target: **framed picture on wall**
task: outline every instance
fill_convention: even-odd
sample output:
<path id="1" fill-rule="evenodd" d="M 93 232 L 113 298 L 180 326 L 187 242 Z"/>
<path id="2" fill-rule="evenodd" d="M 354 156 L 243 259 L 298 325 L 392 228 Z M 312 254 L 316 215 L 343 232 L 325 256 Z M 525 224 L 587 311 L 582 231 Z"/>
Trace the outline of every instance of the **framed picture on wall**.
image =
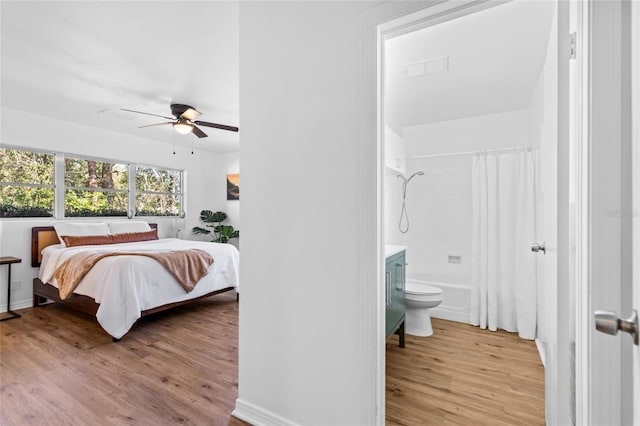
<path id="1" fill-rule="evenodd" d="M 227 186 L 227 200 L 239 200 L 239 174 L 226 174 Z"/>

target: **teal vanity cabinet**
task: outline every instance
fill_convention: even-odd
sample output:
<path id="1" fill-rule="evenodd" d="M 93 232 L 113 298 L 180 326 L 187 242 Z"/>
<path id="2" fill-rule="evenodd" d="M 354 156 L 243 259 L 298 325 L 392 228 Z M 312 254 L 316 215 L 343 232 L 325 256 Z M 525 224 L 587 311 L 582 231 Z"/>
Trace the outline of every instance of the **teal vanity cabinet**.
<path id="1" fill-rule="evenodd" d="M 399 337 L 399 347 L 405 347 L 404 337 L 405 305 L 405 300 L 404 296 L 405 288 L 405 250 L 400 251 L 391 255 L 386 258 L 385 278 L 386 292 L 386 336 L 388 337 L 395 332 Z"/>

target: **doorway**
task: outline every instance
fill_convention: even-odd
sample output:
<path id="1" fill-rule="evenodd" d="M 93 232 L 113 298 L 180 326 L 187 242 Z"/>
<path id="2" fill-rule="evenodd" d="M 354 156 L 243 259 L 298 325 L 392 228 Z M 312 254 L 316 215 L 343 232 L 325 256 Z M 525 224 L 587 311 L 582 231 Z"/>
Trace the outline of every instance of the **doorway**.
<path id="1" fill-rule="evenodd" d="M 543 43 L 543 57 L 535 71 L 536 77 L 526 102 L 521 101 L 510 108 L 493 104 L 499 93 L 485 85 L 484 99 L 492 98 L 482 103 L 482 96 L 457 106 L 453 99 L 459 95 L 447 94 L 448 86 L 443 83 L 460 63 L 455 55 L 440 51 L 422 52 L 420 57 L 406 56 L 400 60 L 406 81 L 427 80 L 436 81 L 430 89 L 414 90 L 413 94 L 433 101 L 424 111 L 428 118 L 418 117 L 417 108 L 410 106 L 413 115 L 406 119 L 393 94 L 387 91 L 389 70 L 387 60 L 395 54 L 389 47 L 403 39 L 418 38 L 419 33 L 438 32 L 433 45 L 444 39 L 443 28 L 454 23 L 464 28 L 457 31 L 458 44 L 468 45 L 473 36 L 473 20 L 484 13 L 495 15 L 510 8 L 514 11 L 522 2 L 517 1 L 465 6 L 439 5 L 419 11 L 381 26 L 380 56 L 384 65 L 379 71 L 384 78 L 378 101 L 382 111 L 379 117 L 379 134 L 391 133 L 402 140 L 399 156 L 407 159 L 405 163 L 396 160 L 398 148 L 396 143 L 391 154 L 381 145 L 384 160 L 379 173 L 382 208 L 379 215 L 383 243 L 406 245 L 409 266 L 407 278 L 443 282 L 445 297 L 464 297 L 464 284 L 469 282 L 470 232 L 464 232 L 465 226 L 455 226 L 466 219 L 441 212 L 440 217 L 450 220 L 450 227 L 456 234 L 458 246 L 447 246 L 447 238 L 452 232 L 444 232 L 442 226 L 435 226 L 430 231 L 424 219 L 425 214 L 433 214 L 433 204 L 429 205 L 430 196 L 421 198 L 415 193 L 408 195 L 407 206 L 413 230 L 426 233 L 417 236 L 398 231 L 400 209 L 397 174 L 410 176 L 419 171 L 432 171 L 431 176 L 425 173 L 425 179 L 415 178 L 418 183 L 428 187 L 428 178 L 443 180 L 446 188 L 435 188 L 440 201 L 455 205 L 466 189 L 462 188 L 469 179 L 468 171 L 471 156 L 478 151 L 531 145 L 532 139 L 544 142 L 535 144 L 541 166 L 537 178 L 540 206 L 539 211 L 546 215 L 537 221 L 539 234 L 552 249 L 547 252 L 537 275 L 545 279 L 536 296 L 545 301 L 537 317 L 550 320 L 540 324 L 539 349 L 543 360 L 557 349 L 557 323 L 558 319 L 556 235 L 558 208 L 556 204 L 558 183 L 555 171 L 557 162 L 557 138 L 550 143 L 549 137 L 558 135 L 558 127 L 552 123 L 558 116 L 558 98 L 553 96 L 551 88 L 557 87 L 558 72 L 557 51 L 548 49 L 549 45 L 558 46 L 557 34 L 548 30 L 559 28 L 556 2 L 546 4 L 554 9 Z M 548 405 L 558 400 L 554 360 L 547 364 Z M 441 318 L 463 320 L 468 312 L 457 312 L 444 301 L 439 313 Z M 494 131 L 483 146 L 469 144 L 472 138 L 476 139 L 482 126 Z M 526 123 L 526 136 L 506 133 L 506 128 L 513 128 L 518 119 Z M 475 49 L 478 56 L 487 60 L 482 65 L 495 65 L 499 70 L 498 59 Z M 486 44 L 504 50 L 505 36 L 496 39 Z M 431 279 L 426 276 L 442 276 L 447 269 L 458 274 L 450 279 Z M 493 109 L 471 111 L 470 106 L 477 107 L 492 103 Z M 481 71 L 468 66 L 465 70 L 477 77 Z M 439 265 L 423 263 L 424 258 L 438 259 Z M 445 115 L 447 108 L 460 115 Z M 450 258 L 459 259 L 460 263 L 450 264 Z M 470 94 L 473 88 L 460 85 Z M 438 242 L 429 246 L 423 241 Z M 399 91 L 412 92 L 402 86 Z M 549 83 L 545 91 L 544 79 Z"/>

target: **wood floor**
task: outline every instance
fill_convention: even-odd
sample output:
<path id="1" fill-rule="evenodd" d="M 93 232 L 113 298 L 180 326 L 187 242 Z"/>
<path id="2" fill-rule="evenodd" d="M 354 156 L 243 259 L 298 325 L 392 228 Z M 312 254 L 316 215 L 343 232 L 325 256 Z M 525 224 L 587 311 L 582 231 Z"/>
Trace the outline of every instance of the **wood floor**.
<path id="1" fill-rule="evenodd" d="M 387 344 L 386 425 L 544 425 L 544 371 L 534 342 L 520 339 L 515 334 L 502 331 L 492 332 L 465 324 L 436 319 L 432 319 L 434 335 L 427 338 L 407 335 L 405 349 L 397 347 L 397 336 L 389 337 Z"/>
<path id="2" fill-rule="evenodd" d="M 143 318 L 119 343 L 113 343 L 110 336 L 102 330 L 94 318 L 54 304 L 21 310 L 22 318 L 0 323 L 0 425 L 242 425 L 246 424 L 231 417 L 237 395 L 237 343 L 238 309 L 235 293 L 231 292 L 211 297 L 180 308 Z"/>
<path id="3" fill-rule="evenodd" d="M 21 310 L 22 318 L 0 323 L 0 425 L 226 425 L 239 426 L 247 424 L 230 416 L 237 397 L 237 343 L 238 309 L 234 293 L 227 293 L 144 318 L 119 343 L 114 343 L 93 318 L 55 304 Z M 506 332 L 489 333 L 467 325 L 433 319 L 435 335 L 427 339 L 408 336 L 405 350 L 397 347 L 397 337 L 390 337 L 387 344 L 387 425 L 461 425 L 465 424 L 518 425 L 544 424 L 544 395 L 543 372 L 533 343 L 519 339 Z"/>

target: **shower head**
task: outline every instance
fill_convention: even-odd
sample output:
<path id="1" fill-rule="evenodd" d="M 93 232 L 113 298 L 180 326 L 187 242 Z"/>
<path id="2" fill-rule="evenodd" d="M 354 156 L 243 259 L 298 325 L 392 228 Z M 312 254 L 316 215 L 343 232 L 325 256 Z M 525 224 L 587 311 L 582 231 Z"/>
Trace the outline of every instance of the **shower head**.
<path id="1" fill-rule="evenodd" d="M 424 173 L 423 171 L 419 171 L 414 173 L 407 179 L 406 180 L 407 183 L 413 178 L 417 175 L 421 175 L 420 176 L 424 175 Z"/>

